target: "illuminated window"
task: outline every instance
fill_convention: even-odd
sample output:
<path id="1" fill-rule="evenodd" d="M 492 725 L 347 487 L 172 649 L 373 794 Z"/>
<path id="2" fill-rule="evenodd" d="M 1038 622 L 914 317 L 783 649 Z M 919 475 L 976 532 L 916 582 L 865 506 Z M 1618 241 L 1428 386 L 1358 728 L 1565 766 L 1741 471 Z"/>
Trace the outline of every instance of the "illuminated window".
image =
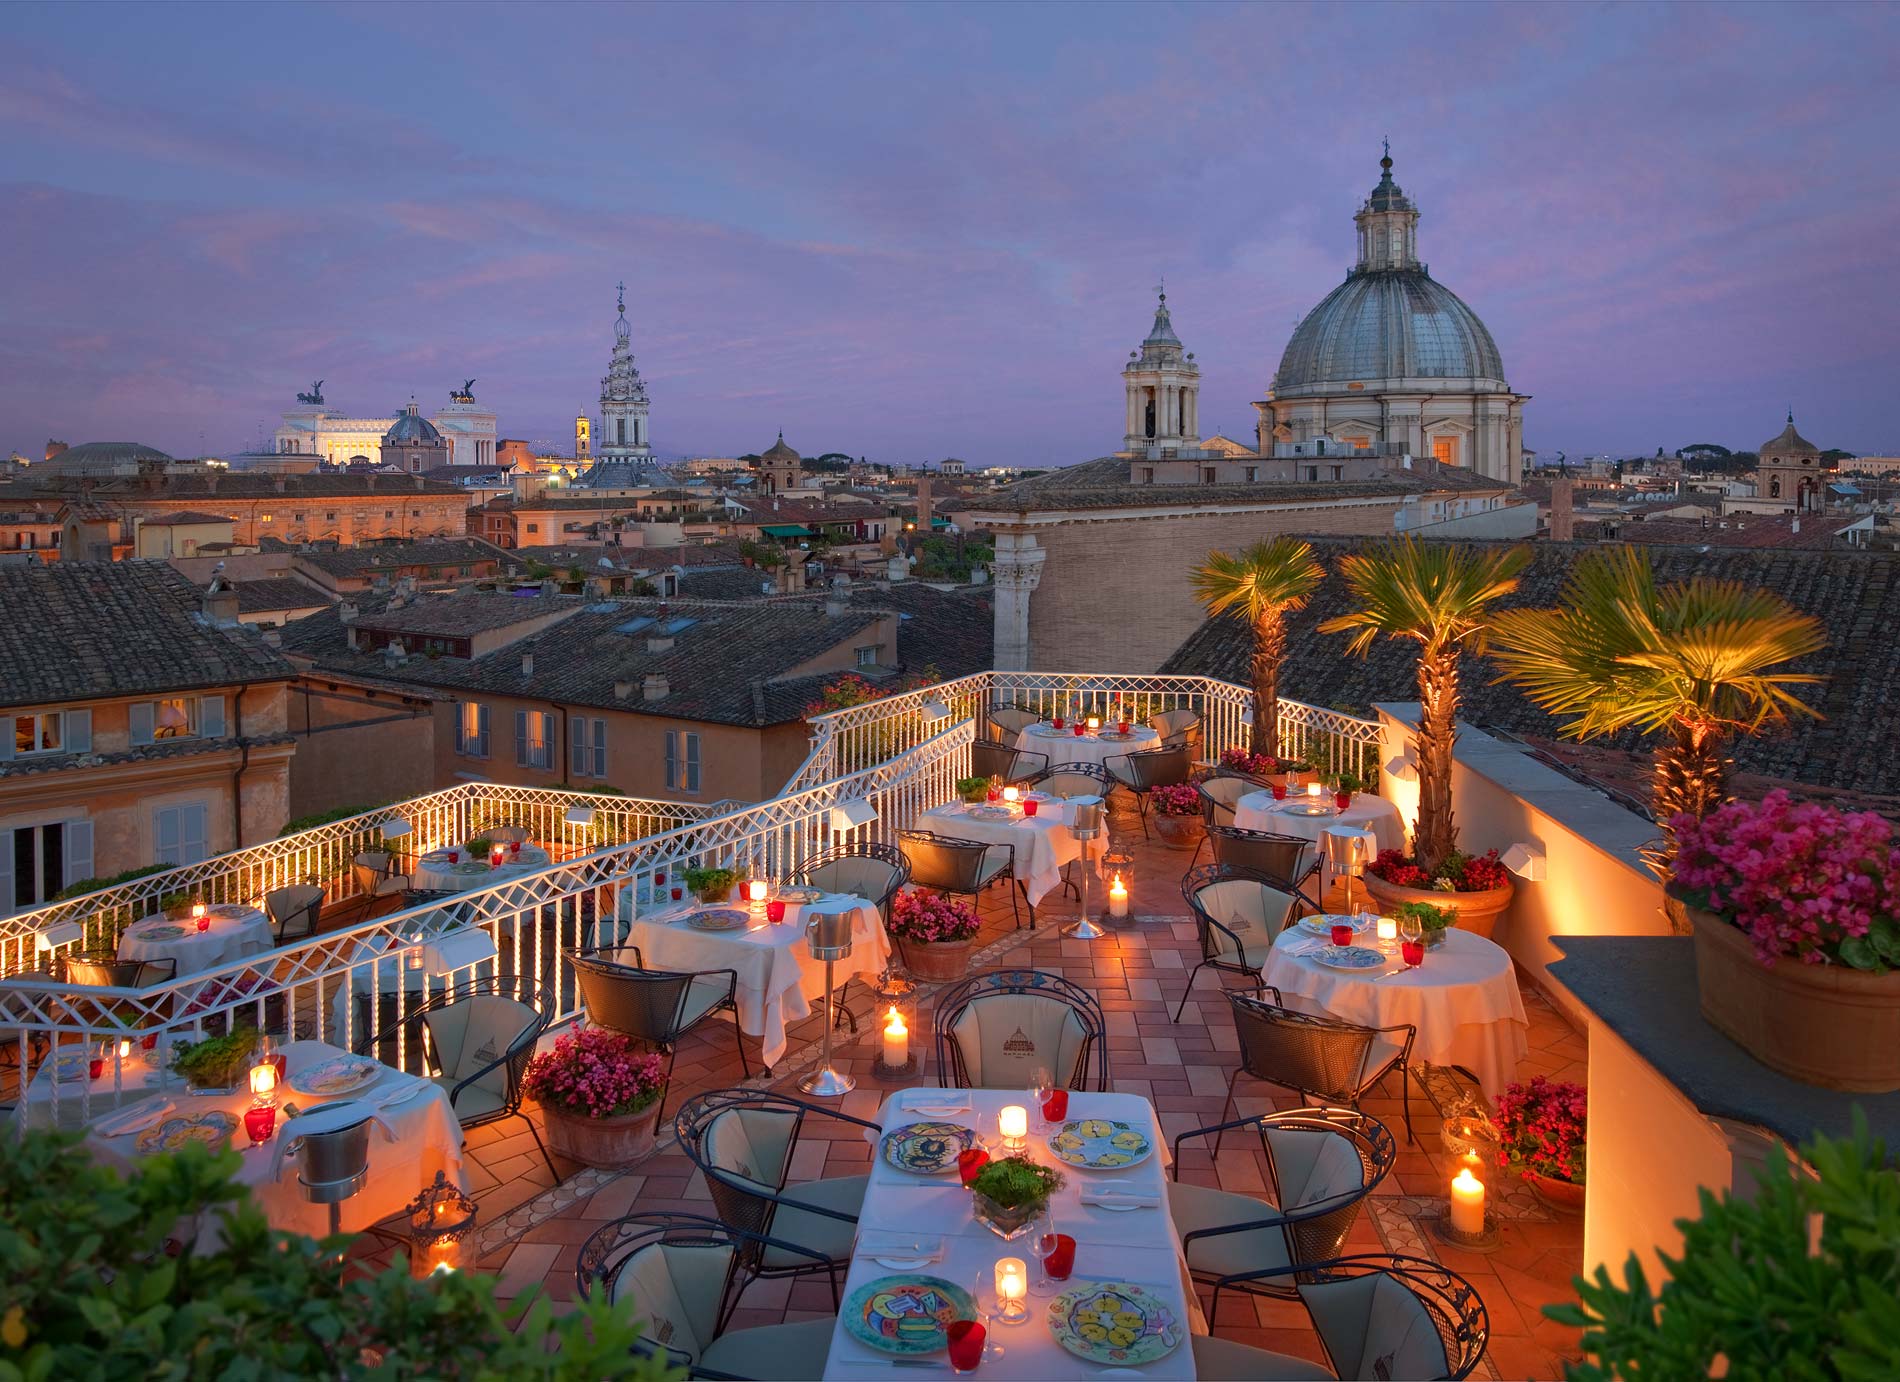
<path id="1" fill-rule="evenodd" d="M 197 731 L 196 698 L 164 698 L 153 703 L 154 723 L 153 740 L 194 737 Z"/>
<path id="2" fill-rule="evenodd" d="M 1357 449 L 1367 449 L 1370 444 L 1370 437 L 1361 435 L 1359 436 L 1346 436 L 1341 439 L 1343 443 L 1350 448 Z"/>
<path id="3" fill-rule="evenodd" d="M 1458 439 L 1454 437 L 1439 437 L 1432 439 L 1432 453 L 1435 461 L 1444 465 L 1458 465 Z"/>
<path id="4" fill-rule="evenodd" d="M 273 522 L 273 515 L 267 513 L 259 516 L 259 521 L 263 523 L 269 523 Z"/>
<path id="5" fill-rule="evenodd" d="M 17 715 L 13 717 L 13 755 L 20 756 L 42 753 L 58 753 L 62 747 L 62 714 L 56 711 L 33 714 Z"/>

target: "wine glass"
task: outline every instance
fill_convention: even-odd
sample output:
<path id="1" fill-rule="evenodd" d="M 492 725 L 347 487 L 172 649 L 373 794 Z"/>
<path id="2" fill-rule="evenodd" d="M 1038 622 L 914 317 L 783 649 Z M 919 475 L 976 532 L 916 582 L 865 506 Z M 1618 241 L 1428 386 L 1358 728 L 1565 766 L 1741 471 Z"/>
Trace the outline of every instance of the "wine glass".
<path id="1" fill-rule="evenodd" d="M 1401 941 L 1401 955 L 1407 967 L 1417 967 L 1422 964 L 1424 928 L 1422 921 L 1416 915 L 1407 915 L 1400 918 L 1398 928 Z"/>
<path id="2" fill-rule="evenodd" d="M 1043 1105 L 1048 1094 L 1054 1086 L 1054 1077 L 1049 1067 L 1037 1066 L 1030 1071 L 1027 1091 L 1031 1104 L 1031 1116 L 1038 1133 L 1046 1133 L 1048 1126 L 1043 1113 Z"/>
<path id="3" fill-rule="evenodd" d="M 1051 1207 L 1046 1207 L 1031 1220 L 1027 1237 L 1028 1249 L 1037 1262 L 1037 1275 L 1030 1288 L 1032 1294 L 1043 1296 L 1054 1294 L 1060 1284 L 1048 1275 L 1047 1261 L 1058 1245 L 1058 1227 Z"/>

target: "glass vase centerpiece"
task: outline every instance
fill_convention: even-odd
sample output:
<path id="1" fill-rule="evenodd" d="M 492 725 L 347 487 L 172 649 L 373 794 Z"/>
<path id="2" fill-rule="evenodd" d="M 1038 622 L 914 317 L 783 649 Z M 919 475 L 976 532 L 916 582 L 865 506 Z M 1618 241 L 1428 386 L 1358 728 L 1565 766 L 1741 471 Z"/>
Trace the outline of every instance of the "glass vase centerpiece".
<path id="1" fill-rule="evenodd" d="M 1054 1168 L 1043 1166 L 1025 1156 L 1015 1155 L 994 1159 L 983 1166 L 969 1183 L 974 1217 L 1000 1238 L 1011 1240 L 1029 1231 L 1038 1215 L 1046 1211 L 1051 1195 L 1065 1183 L 1064 1175 Z"/>

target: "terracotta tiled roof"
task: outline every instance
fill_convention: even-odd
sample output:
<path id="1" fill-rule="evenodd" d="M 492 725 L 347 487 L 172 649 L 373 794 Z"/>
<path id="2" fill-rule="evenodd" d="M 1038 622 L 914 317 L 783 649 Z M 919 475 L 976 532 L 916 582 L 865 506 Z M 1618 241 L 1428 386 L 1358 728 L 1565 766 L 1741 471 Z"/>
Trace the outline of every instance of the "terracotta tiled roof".
<path id="1" fill-rule="evenodd" d="M 145 526 L 181 526 L 234 521 L 229 515 L 198 510 L 182 510 L 141 519 Z"/>
<path id="2" fill-rule="evenodd" d="M 582 608 L 582 596 L 533 593 L 511 593 L 466 589 L 443 595 L 421 595 L 410 598 L 380 602 L 378 609 L 359 611 L 358 627 L 392 633 L 462 636 L 502 629 L 547 617 L 573 614 Z"/>
<path id="3" fill-rule="evenodd" d="M 1657 547 L 1649 551 L 1658 576 L 1665 583 L 1700 574 L 1769 589 L 1822 620 L 1829 636 L 1827 649 L 1795 666 L 1829 676 L 1827 682 L 1801 692 L 1826 718 L 1800 722 L 1733 745 L 1737 769 L 1769 778 L 1884 796 L 1900 795 L 1900 638 L 1900 555 L 1890 553 L 1718 550 L 1705 554 L 1693 548 Z M 1335 574 L 1324 581 L 1307 607 L 1289 617 L 1289 652 L 1280 692 L 1294 699 L 1361 712 L 1375 700 L 1417 700 L 1413 646 L 1397 640 L 1379 640 L 1368 659 L 1347 656 L 1344 637 L 1317 634 L 1317 624 L 1352 608 L 1346 586 Z M 1497 669 L 1483 658 L 1468 658 L 1461 680 L 1465 720 L 1534 737 L 1555 738 L 1561 721 L 1541 711 L 1513 687 L 1493 684 Z M 1230 619 L 1211 619 L 1194 630 L 1161 670 L 1208 675 L 1245 684 L 1250 640 L 1245 627 Z M 1554 606 L 1574 562 L 1598 543 L 1535 543 L 1532 563 L 1505 607 Z M 1331 571 L 1338 555 L 1362 544 L 1349 540 L 1316 539 L 1313 546 Z M 1605 740 L 1602 747 L 1632 749 L 1647 743 L 1638 735 L 1624 735 Z"/>
<path id="4" fill-rule="evenodd" d="M 238 593 L 240 614 L 278 610 L 318 608 L 329 603 L 330 595 L 296 578 L 282 577 L 234 582 L 232 588 Z"/>
<path id="5" fill-rule="evenodd" d="M 341 576 L 358 576 L 415 567 L 439 567 L 507 563 L 508 557 L 501 549 L 479 539 L 454 539 L 387 545 L 360 545 L 299 551 L 298 559 L 332 575 Z"/>
<path id="6" fill-rule="evenodd" d="M 123 561 L 112 563 L 64 562 L 0 567 L 0 705 L 59 704 L 112 696 L 167 692 L 289 678 L 292 667 L 252 630 L 212 626 L 202 617 L 200 589 L 164 561 Z"/>
<path id="7" fill-rule="evenodd" d="M 1712 516 L 1707 524 L 1690 519 L 1615 520 L 1617 540 L 1648 545 L 1757 549 L 1779 548 L 1827 550 L 1841 545 L 1838 535 L 1854 523 L 1851 517 L 1744 515 Z M 1586 524 L 1580 516 L 1577 527 L 1581 530 Z"/>
<path id="8" fill-rule="evenodd" d="M 1402 498 L 1407 495 L 1455 490 L 1507 490 L 1513 487 L 1458 467 L 1441 467 L 1431 473 L 1391 471 L 1374 480 L 1297 482 L 1227 483 L 1211 485 L 1139 485 L 1128 482 L 1129 459 L 1110 455 L 1015 482 L 975 501 L 969 507 L 982 514 L 1129 507 L 1194 506 L 1223 503 L 1322 501 L 1345 498 Z"/>

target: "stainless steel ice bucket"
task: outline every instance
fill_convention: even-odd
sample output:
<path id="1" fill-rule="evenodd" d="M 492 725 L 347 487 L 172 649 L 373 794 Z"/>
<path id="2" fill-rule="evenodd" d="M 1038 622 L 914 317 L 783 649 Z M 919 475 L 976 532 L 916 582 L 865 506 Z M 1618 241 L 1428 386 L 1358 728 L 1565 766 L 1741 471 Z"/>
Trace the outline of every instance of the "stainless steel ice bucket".
<path id="1" fill-rule="evenodd" d="M 806 936 L 812 957 L 820 961 L 846 959 L 852 952 L 853 912 L 824 912 L 813 915 L 806 925 Z"/>

